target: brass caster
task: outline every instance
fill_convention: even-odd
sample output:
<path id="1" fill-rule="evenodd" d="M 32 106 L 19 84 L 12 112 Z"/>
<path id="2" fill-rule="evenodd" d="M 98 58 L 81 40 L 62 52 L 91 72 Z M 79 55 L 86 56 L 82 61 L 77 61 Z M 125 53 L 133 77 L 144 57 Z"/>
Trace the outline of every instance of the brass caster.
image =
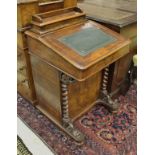
<path id="1" fill-rule="evenodd" d="M 83 134 L 78 130 L 74 127 L 73 123 L 71 122 L 65 123 L 64 121 L 63 126 L 68 134 L 75 140 L 78 142 L 82 142 L 81 143 L 83 142 L 85 138 L 84 134 Z"/>

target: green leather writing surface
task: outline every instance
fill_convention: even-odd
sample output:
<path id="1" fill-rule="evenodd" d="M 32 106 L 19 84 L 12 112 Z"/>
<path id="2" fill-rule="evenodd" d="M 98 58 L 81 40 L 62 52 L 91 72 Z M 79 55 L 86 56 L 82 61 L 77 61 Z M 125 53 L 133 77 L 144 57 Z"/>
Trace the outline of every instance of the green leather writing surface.
<path id="1" fill-rule="evenodd" d="M 114 42 L 117 40 L 116 38 L 102 31 L 101 30 L 94 27 L 90 27 L 92 28 L 86 28 L 70 35 L 64 36 L 60 38 L 59 37 L 59 41 L 66 45 L 82 56 L 85 56 L 90 53 L 96 50 Z"/>

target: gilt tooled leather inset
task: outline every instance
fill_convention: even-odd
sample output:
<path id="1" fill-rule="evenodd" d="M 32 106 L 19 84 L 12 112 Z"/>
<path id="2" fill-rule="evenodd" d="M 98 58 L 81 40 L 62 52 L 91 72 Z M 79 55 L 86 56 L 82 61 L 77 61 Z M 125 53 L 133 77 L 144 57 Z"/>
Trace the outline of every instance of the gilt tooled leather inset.
<path id="1" fill-rule="evenodd" d="M 102 48 L 116 41 L 117 39 L 114 37 L 106 33 L 101 30 L 94 27 L 91 27 L 83 29 L 78 32 L 70 34 L 71 35 L 64 36 L 60 38 L 59 37 L 59 41 L 72 49 L 80 55 L 82 56 L 86 56 L 86 55 L 91 53 L 95 51 L 100 48 Z"/>

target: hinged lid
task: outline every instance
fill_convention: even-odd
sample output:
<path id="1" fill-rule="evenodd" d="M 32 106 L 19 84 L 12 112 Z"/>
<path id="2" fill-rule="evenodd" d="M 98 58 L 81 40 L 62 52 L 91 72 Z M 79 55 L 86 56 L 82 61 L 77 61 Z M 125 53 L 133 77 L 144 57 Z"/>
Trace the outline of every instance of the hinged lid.
<path id="1" fill-rule="evenodd" d="M 111 63 L 117 60 L 121 57 L 129 52 L 129 41 L 117 33 L 97 23 L 91 21 L 85 20 L 83 22 L 79 22 L 79 20 L 77 17 L 77 23 L 73 24 L 69 20 L 64 24 L 68 24 L 67 26 L 60 25 L 63 27 L 54 31 L 48 32 L 42 35 L 33 31 L 28 31 L 26 34 L 33 39 L 31 39 L 32 43 L 29 43 L 31 53 L 37 55 L 45 61 L 58 69 L 67 73 L 71 76 L 78 80 L 84 80 Z M 47 22 L 53 26 L 53 21 L 62 20 L 59 16 L 57 20 L 54 15 L 52 19 L 51 15 L 48 20 L 43 18 L 45 14 L 42 14 L 40 19 L 34 16 L 32 24 L 38 25 L 43 25 Z M 77 16 L 82 14 L 80 13 L 75 13 L 75 8 L 69 9 L 64 11 L 65 14 L 68 14 L 69 17 L 73 15 Z M 61 65 L 62 61 L 65 64 Z M 67 68 L 68 64 L 71 67 Z M 67 17 L 65 15 L 64 21 Z M 44 45 L 42 48 L 40 44 Z M 59 60 L 60 62 L 56 61 Z M 37 22 L 37 24 L 34 23 Z M 82 15 L 83 17 L 83 12 Z M 46 16 L 47 18 L 47 13 Z M 33 47 L 30 46 L 35 46 Z M 36 49 L 37 46 L 37 51 Z"/>
<path id="2" fill-rule="evenodd" d="M 59 38 L 58 40 L 66 46 L 70 47 L 73 50 L 77 53 L 82 56 L 85 56 L 91 53 L 100 48 L 104 48 L 103 47 L 116 41 L 117 39 L 113 36 L 109 35 L 109 34 L 104 32 L 98 28 L 94 27 L 87 27 L 89 28 L 82 29 L 77 32 L 75 32 L 69 35 L 65 35 L 65 36 Z"/>

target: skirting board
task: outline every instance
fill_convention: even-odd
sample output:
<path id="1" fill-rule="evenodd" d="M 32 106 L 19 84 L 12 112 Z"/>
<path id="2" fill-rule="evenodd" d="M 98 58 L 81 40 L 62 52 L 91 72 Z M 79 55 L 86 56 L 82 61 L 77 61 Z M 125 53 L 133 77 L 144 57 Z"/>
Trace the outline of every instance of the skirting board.
<path id="1" fill-rule="evenodd" d="M 37 135 L 33 133 L 33 131 L 24 124 L 20 118 L 17 118 L 17 133 L 18 135 L 23 141 L 26 146 L 30 151 L 33 155 L 54 155 L 51 151 L 44 143 Z"/>

